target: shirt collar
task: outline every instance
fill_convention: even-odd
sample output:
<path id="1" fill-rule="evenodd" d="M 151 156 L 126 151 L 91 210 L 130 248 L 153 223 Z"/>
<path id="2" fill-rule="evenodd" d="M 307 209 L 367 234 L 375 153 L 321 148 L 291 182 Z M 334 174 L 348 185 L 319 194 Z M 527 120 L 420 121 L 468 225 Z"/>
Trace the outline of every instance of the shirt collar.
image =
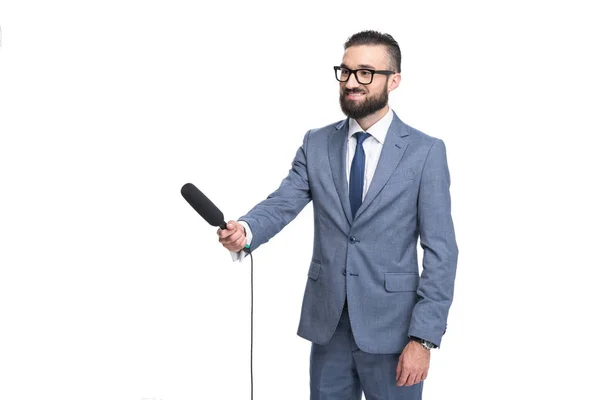
<path id="1" fill-rule="evenodd" d="M 391 108 L 388 108 L 388 112 L 378 121 L 372 126 L 368 129 L 368 133 L 376 139 L 379 143 L 383 144 L 385 140 L 388 131 L 390 127 L 393 120 L 393 113 Z M 355 132 L 362 132 L 363 130 L 355 119 L 349 117 L 349 121 L 348 140 Z"/>

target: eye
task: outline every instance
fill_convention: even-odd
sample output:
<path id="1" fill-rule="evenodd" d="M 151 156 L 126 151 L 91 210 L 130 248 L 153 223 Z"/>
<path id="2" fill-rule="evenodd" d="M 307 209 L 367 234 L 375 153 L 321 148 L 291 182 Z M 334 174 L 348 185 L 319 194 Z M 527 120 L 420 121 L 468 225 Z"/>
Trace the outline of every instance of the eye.
<path id="1" fill-rule="evenodd" d="M 359 70 L 358 73 L 359 74 L 361 78 L 369 78 L 371 75 L 371 71 L 367 70 Z"/>
<path id="2" fill-rule="evenodd" d="M 340 71 L 341 75 L 344 76 L 348 76 L 349 74 L 349 70 L 345 68 L 341 68 Z"/>

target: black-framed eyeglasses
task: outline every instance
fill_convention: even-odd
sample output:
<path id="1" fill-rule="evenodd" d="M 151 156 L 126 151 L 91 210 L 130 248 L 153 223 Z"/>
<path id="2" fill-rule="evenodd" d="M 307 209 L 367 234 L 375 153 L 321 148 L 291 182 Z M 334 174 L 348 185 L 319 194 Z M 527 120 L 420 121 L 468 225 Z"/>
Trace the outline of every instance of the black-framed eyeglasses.
<path id="1" fill-rule="evenodd" d="M 353 70 L 345 67 L 339 66 L 333 66 L 336 78 L 340 82 L 347 82 L 353 73 L 358 83 L 365 85 L 372 83 L 373 78 L 375 74 L 382 74 L 388 76 L 396 73 L 390 70 L 359 69 Z"/>

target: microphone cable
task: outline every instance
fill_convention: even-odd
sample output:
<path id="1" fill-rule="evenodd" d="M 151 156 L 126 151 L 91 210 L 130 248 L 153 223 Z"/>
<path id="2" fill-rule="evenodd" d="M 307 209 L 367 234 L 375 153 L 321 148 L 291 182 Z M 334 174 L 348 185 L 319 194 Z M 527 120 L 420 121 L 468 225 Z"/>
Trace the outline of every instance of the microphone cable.
<path id="1" fill-rule="evenodd" d="M 251 320 L 251 329 L 250 358 L 250 367 L 251 389 L 251 400 L 253 400 L 253 256 L 249 249 L 248 245 L 244 250 L 249 254 L 251 262 Z"/>
<path id="2" fill-rule="evenodd" d="M 253 258 L 252 253 L 249 253 L 251 260 L 251 337 L 250 360 L 250 367 L 251 387 L 251 400 L 253 400 Z"/>

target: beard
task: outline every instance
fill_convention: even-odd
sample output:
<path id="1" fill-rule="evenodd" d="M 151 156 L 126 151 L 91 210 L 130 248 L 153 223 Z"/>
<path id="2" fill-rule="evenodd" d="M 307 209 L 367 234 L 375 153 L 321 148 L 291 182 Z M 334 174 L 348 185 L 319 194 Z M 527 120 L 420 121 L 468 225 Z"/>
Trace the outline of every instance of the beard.
<path id="1" fill-rule="evenodd" d="M 340 93 L 339 101 L 342 110 L 345 115 L 356 120 L 364 118 L 384 108 L 388 102 L 388 94 L 385 85 L 383 89 L 378 95 L 368 98 L 366 96 L 362 102 L 357 102 L 352 100 L 346 99 L 345 95 L 351 93 L 364 93 L 361 89 L 356 88 L 351 90 L 343 89 Z"/>

